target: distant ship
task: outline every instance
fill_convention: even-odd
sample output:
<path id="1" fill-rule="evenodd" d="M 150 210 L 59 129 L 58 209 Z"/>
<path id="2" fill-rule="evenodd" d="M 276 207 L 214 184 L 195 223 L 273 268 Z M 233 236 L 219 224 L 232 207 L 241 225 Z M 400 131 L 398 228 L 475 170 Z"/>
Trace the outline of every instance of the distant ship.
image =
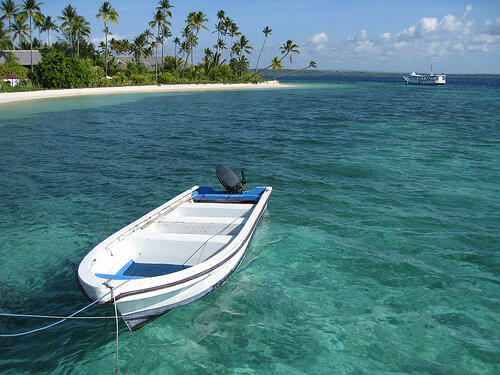
<path id="1" fill-rule="evenodd" d="M 446 85 L 446 74 L 433 74 L 432 69 L 434 64 L 431 64 L 431 74 L 417 74 L 413 72 L 407 76 L 403 76 L 403 78 L 407 84 L 426 85 Z"/>

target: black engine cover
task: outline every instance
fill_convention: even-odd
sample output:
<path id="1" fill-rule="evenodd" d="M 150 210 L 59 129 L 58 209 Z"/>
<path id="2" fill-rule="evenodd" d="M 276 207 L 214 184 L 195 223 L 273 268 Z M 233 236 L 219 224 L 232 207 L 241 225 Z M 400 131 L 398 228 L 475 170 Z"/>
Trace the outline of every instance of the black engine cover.
<path id="1" fill-rule="evenodd" d="M 244 190 L 243 184 L 240 181 L 237 175 L 231 170 L 222 164 L 216 165 L 216 173 L 218 178 L 220 182 L 226 190 L 227 193 L 232 194 L 241 194 Z"/>

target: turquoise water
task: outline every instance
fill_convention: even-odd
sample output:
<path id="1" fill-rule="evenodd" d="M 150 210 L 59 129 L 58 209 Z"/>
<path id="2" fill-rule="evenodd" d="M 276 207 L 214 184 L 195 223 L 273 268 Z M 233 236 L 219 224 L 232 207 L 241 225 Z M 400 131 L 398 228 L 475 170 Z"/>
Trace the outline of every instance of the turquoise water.
<path id="1" fill-rule="evenodd" d="M 242 266 L 220 289 L 200 300 L 171 312 L 132 334 L 120 323 L 120 374 L 492 374 L 500 372 L 500 284 L 498 252 L 500 236 L 500 86 L 462 83 L 441 87 L 409 87 L 393 82 L 350 81 L 303 84 L 287 89 L 81 97 L 0 106 L 0 312 L 66 315 L 87 304 L 73 280 L 80 260 L 95 245 L 121 227 L 194 184 L 218 186 L 213 167 L 221 161 L 236 170 L 244 166 L 249 186 L 271 185 L 275 188 L 267 213 L 256 232 Z M 28 337 L 0 339 L 0 372 L 7 374 L 114 373 L 114 320 L 69 321 L 52 329 Z M 44 325 L 47 321 L 0 318 L 0 333 L 20 332 Z M 86 315 L 113 315 L 112 307 L 95 306 Z"/>

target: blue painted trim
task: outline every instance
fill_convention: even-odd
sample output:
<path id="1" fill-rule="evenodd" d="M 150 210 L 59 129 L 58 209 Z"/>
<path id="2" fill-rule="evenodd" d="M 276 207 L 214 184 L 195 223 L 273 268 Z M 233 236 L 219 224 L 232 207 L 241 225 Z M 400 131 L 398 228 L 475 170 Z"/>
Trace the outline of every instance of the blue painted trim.
<path id="1" fill-rule="evenodd" d="M 244 192 L 241 194 L 228 194 L 223 191 L 217 191 L 210 187 L 202 186 L 192 193 L 193 196 L 197 196 L 192 200 L 196 201 L 207 200 L 243 201 L 247 201 L 258 202 L 262 194 L 266 189 L 262 187 L 258 187 L 246 192 Z"/>
<path id="2" fill-rule="evenodd" d="M 190 266 L 177 265 L 171 264 L 156 264 L 136 263 L 132 260 L 130 260 L 115 274 L 110 274 L 96 273 L 95 276 L 106 279 L 121 280 L 140 279 L 150 277 L 155 277 L 177 272 Z M 143 275 L 131 274 L 129 273 L 135 273 L 138 272 L 150 273 L 150 275 L 144 274 Z M 163 270 L 159 270 L 158 268 L 163 268 Z M 156 265 L 157 269 L 154 269 Z"/>
<path id="3" fill-rule="evenodd" d="M 120 275 L 114 274 L 116 275 L 110 274 L 106 274 L 96 273 L 95 276 L 101 278 L 106 279 L 121 280 L 140 279 L 141 279 L 145 277 L 129 276 Z"/>

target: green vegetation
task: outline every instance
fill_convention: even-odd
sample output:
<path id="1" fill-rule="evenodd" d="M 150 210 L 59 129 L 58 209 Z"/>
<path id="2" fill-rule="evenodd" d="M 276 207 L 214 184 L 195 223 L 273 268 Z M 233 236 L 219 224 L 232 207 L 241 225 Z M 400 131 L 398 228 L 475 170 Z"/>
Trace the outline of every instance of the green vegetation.
<path id="1" fill-rule="evenodd" d="M 5 77 L 15 76 L 16 78 L 23 79 L 27 79 L 29 70 L 17 62 L 14 58 L 13 54 L 9 53 L 7 57 L 7 62 L 0 65 L 0 76 Z"/>
<path id="2" fill-rule="evenodd" d="M 73 88 L 90 87 L 98 85 L 100 78 L 100 73 L 94 66 L 92 60 L 88 59 L 83 59 L 75 57 L 65 57 L 61 52 L 53 51 L 46 55 L 42 61 L 34 67 L 33 80 L 45 88 Z"/>
<path id="3" fill-rule="evenodd" d="M 31 51 L 30 68 L 10 73 L 14 68 L 11 62 L 0 66 L 0 78 L 15 74 L 22 80 L 18 90 L 41 88 L 67 88 L 162 84 L 222 82 L 227 83 L 264 81 L 258 74 L 267 69 L 283 69 L 281 62 L 288 56 L 292 62 L 292 54 L 299 53 L 298 45 L 289 40 L 280 48 L 281 57 L 275 56 L 267 67 L 259 70 L 258 66 L 266 42 L 272 31 L 268 25 L 263 29 L 264 39 L 258 51 L 257 67 L 253 73 L 249 71 L 249 56 L 254 49 L 247 37 L 241 33 L 237 24 L 222 10 L 218 11 L 214 33 L 217 37 L 213 48 L 205 48 L 202 55 L 197 49 L 201 33 L 209 31 L 209 17 L 202 11 L 191 11 L 185 19 L 185 25 L 178 36 L 173 37 L 171 29 L 172 7 L 169 0 L 159 0 L 145 31 L 130 40 L 109 39 L 109 23 L 118 24 L 119 13 L 108 1 L 104 1 L 97 10 L 96 19 L 103 21 L 105 41 L 95 45 L 89 41 L 91 31 L 89 22 L 79 14 L 77 8 L 70 4 L 63 8 L 60 15 L 53 17 L 42 14 L 42 2 L 35 0 L 20 0 L 19 5 L 13 0 L 3 0 L 0 4 L 0 49 L 27 49 Z M 163 50 L 170 41 L 175 48 L 175 56 L 165 56 Z M 43 61 L 33 66 L 33 50 L 40 50 Z M 57 41 L 51 43 L 51 36 L 59 34 Z M 195 65 L 194 55 L 202 60 Z M 144 59 L 154 56 L 154 63 Z M 120 57 L 125 55 L 129 57 L 127 61 Z M 33 35 L 38 29 L 38 38 Z M 46 32 L 46 38 L 41 36 Z"/>

